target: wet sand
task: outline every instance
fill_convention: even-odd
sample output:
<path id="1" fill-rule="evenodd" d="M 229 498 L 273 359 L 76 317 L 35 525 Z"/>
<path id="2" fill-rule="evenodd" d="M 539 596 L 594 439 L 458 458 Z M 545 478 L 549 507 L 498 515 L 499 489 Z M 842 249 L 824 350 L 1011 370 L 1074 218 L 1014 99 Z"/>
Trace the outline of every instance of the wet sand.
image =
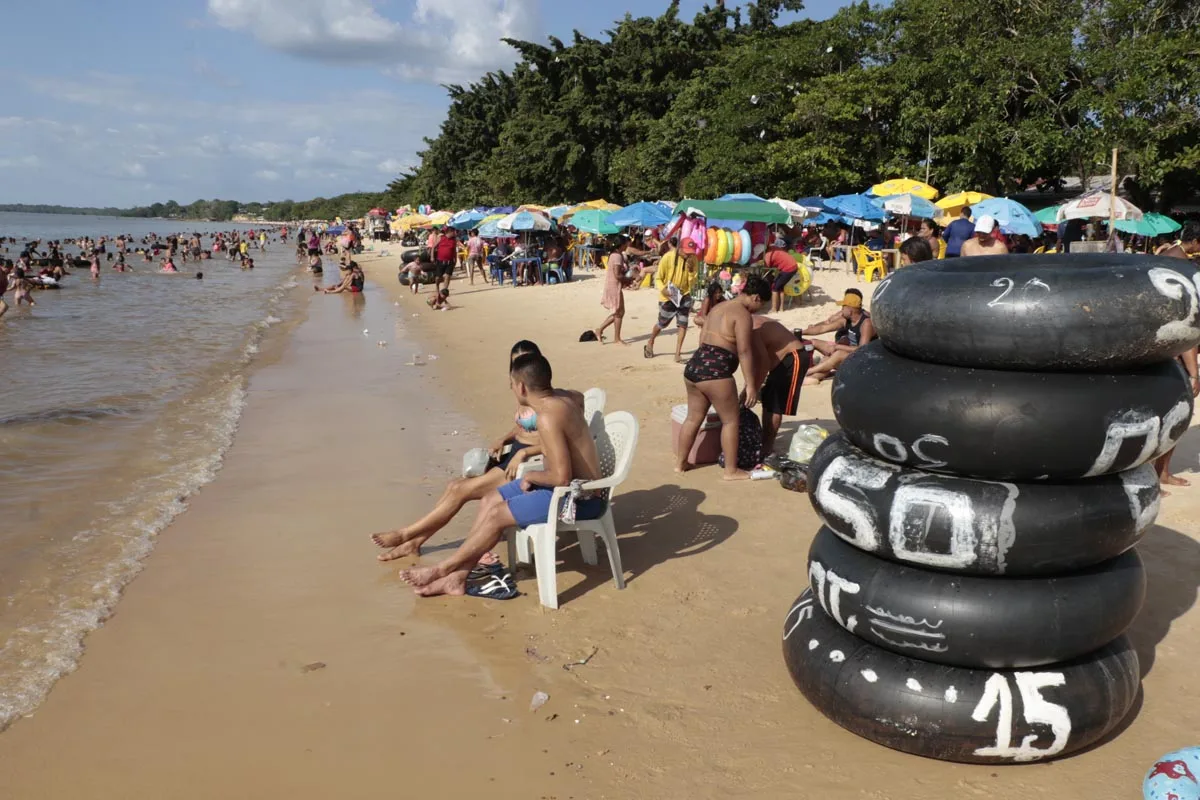
<path id="1" fill-rule="evenodd" d="M 396 284 L 396 254 L 360 259 L 373 282 L 362 317 L 352 317 L 352 298 L 320 296 L 275 363 L 253 375 L 243 423 L 221 474 L 167 531 L 108 625 L 90 637 L 81 669 L 61 682 L 38 713 L 0 736 L 0 795 L 15 797 L 376 797 L 384 793 L 527 798 L 670 797 L 1006 798 L 1135 796 L 1146 768 L 1162 753 L 1197 742 L 1191 723 L 1200 709 L 1192 684 L 1200 619 L 1194 608 L 1200 562 L 1195 526 L 1200 488 L 1176 490 L 1140 549 L 1151 574 L 1147 605 L 1131 633 L 1143 658 L 1144 694 L 1126 728 L 1099 748 L 1057 763 L 976 768 L 935 762 L 886 750 L 843 731 L 809 706 L 792 684 L 780 655 L 783 617 L 806 581 L 805 556 L 818 522 L 805 496 L 784 491 L 774 482 L 725 485 L 714 467 L 672 474 L 668 413 L 683 398 L 682 367 L 672 363 L 673 337 L 659 339 L 659 358 L 646 361 L 639 350 L 654 318 L 654 292 L 627 292 L 626 346 L 577 343 L 579 334 L 601 322 L 600 282 L 588 275 L 570 286 L 500 289 L 454 281 L 451 312 L 433 312 Z M 509 347 L 519 337 L 537 340 L 554 365 L 558 386 L 607 389 L 609 410 L 629 409 L 642 423 L 635 468 L 613 504 L 629 588 L 617 592 L 604 565 L 586 567 L 573 543 L 561 542 L 558 612 L 541 609 L 531 574 L 520 577 L 522 596 L 508 603 L 451 598 L 418 601 L 396 578 L 396 565 L 378 566 L 365 534 L 409 521 L 460 465 L 462 453 L 510 428 L 513 408 L 504 368 Z M 826 317 L 851 278 L 822 271 L 814 301 L 781 316 L 788 326 Z M 804 389 L 800 418 L 785 424 L 780 447 L 800 420 L 833 425 L 827 386 Z M 430 560 L 460 540 L 471 519 L 470 509 L 431 542 Z M 425 343 L 376 346 L 398 321 Z M 1181 445 L 1177 465 L 1195 471 L 1199 434 L 1192 430 Z M 405 367 L 415 351 L 439 356 L 426 367 Z M 536 714 L 527 709 L 537 688 L 552 697 Z M 595 653 L 585 666 L 562 665 Z"/>

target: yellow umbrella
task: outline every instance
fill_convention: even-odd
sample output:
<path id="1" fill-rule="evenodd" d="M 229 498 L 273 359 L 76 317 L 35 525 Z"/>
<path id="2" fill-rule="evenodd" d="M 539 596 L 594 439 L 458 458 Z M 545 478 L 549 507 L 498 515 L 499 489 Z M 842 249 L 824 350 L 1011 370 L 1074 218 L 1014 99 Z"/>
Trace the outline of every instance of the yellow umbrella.
<path id="1" fill-rule="evenodd" d="M 525 204 L 520 206 L 516 210 L 517 212 L 526 211 L 546 212 L 548 207 L 534 204 Z"/>
<path id="2" fill-rule="evenodd" d="M 957 218 L 963 208 L 973 205 L 987 199 L 991 199 L 992 195 L 973 191 L 967 191 L 946 196 L 934 204 L 945 211 L 943 218 Z"/>
<path id="3" fill-rule="evenodd" d="M 445 211 L 439 211 L 429 216 L 426 224 L 432 227 L 436 227 L 443 226 L 449 222 L 453 215 L 452 213 Z"/>
<path id="4" fill-rule="evenodd" d="M 584 209 L 597 209 L 605 211 L 612 211 L 619 210 L 623 207 L 614 204 L 604 199 L 597 199 L 583 203 L 576 207 L 576 211 Z"/>
<path id="5" fill-rule="evenodd" d="M 401 218 L 394 224 L 397 229 L 404 231 L 410 230 L 413 228 L 425 225 L 429 223 L 430 217 L 420 214 L 411 214 Z"/>
<path id="6" fill-rule="evenodd" d="M 912 194 L 931 201 L 935 200 L 940 193 L 937 189 L 925 183 L 904 177 L 891 179 L 875 185 L 870 188 L 870 193 L 880 197 L 903 194 Z"/>

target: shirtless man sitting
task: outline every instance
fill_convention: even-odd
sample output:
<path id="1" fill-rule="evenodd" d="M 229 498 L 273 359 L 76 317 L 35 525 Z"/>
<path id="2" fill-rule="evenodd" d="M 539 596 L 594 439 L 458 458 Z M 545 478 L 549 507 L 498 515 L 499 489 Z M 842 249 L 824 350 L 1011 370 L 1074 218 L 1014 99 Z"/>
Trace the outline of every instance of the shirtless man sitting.
<path id="1" fill-rule="evenodd" d="M 992 216 L 984 214 L 979 217 L 974 224 L 974 237 L 963 243 L 960 254 L 964 257 L 970 257 L 992 255 L 1002 255 L 1010 253 L 1008 247 L 995 236 L 998 226 L 997 222 Z"/>
<path id="2" fill-rule="evenodd" d="M 688 457 L 710 405 L 715 409 L 721 421 L 721 443 L 725 461 L 724 480 L 747 480 L 750 474 L 737 468 L 737 451 L 739 427 L 739 407 L 737 386 L 734 377 L 740 360 L 745 383 L 743 406 L 751 409 L 758 401 L 758 385 L 756 381 L 752 315 L 758 312 L 771 299 L 771 287 L 762 277 L 754 276 L 748 279 L 742 291 L 735 299 L 723 302 L 711 308 L 702 331 L 700 344 L 686 365 L 684 375 L 688 404 L 687 416 L 681 427 L 678 443 L 676 472 L 683 472 L 689 468 Z"/>
<path id="3" fill-rule="evenodd" d="M 755 382 L 762 385 L 759 396 L 762 406 L 762 452 L 764 456 L 772 453 L 783 416 L 794 416 L 797 412 L 800 393 L 811 361 L 811 352 L 793 332 L 774 319 L 757 316 L 753 318 L 754 330 L 754 361 L 758 377 Z"/>
<path id="4" fill-rule="evenodd" d="M 813 340 L 814 349 L 824 357 L 818 364 L 810 368 L 804 381 L 804 385 L 815 385 L 830 377 L 840 364 L 856 350 L 876 337 L 869 313 L 862 309 L 863 295 L 858 289 L 848 289 L 840 303 L 841 309 L 825 321 L 802 329 L 802 336 L 807 336 L 836 331 L 835 341 Z"/>
<path id="5" fill-rule="evenodd" d="M 510 369 L 510 385 L 518 403 L 534 410 L 545 464 L 543 471 L 530 472 L 523 478 L 506 483 L 482 499 L 478 514 L 465 541 L 450 557 L 433 566 L 402 570 L 399 576 L 413 587 L 419 596 L 464 595 L 469 570 L 498 544 L 505 529 L 545 523 L 550 512 L 554 487 L 567 486 L 575 479 L 594 480 L 602 475 L 596 445 L 579 405 L 554 391 L 550 363 L 541 354 L 526 354 L 514 360 Z M 607 501 L 604 497 L 583 497 L 576 501 L 576 520 L 598 519 L 606 509 Z"/>

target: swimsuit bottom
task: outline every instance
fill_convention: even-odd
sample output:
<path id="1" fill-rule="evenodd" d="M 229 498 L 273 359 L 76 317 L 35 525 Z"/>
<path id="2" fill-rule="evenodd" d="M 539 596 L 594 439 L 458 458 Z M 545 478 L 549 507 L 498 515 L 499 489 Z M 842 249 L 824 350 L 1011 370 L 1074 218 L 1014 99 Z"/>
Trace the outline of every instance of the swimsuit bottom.
<path id="1" fill-rule="evenodd" d="M 739 359 L 737 354 L 715 345 L 709 344 L 702 344 L 689 360 L 684 370 L 684 378 L 693 383 L 698 383 L 715 380 L 732 379 L 739 365 Z"/>

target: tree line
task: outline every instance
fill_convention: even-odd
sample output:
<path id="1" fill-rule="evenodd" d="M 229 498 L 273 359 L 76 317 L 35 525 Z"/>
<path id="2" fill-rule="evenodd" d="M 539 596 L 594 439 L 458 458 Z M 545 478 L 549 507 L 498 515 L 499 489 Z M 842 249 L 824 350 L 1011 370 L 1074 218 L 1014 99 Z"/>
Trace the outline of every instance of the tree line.
<path id="1" fill-rule="evenodd" d="M 389 184 L 398 199 L 448 208 L 528 202 L 559 203 L 604 196 L 613 201 L 712 196 L 734 191 L 786 197 L 853 192 L 895 175 L 925 179 L 928 153 L 930 182 L 947 192 L 972 189 L 1003 196 L 1033 186 L 1054 191 L 1069 177 L 1107 176 L 1111 148 L 1121 148 L 1121 174 L 1134 176 L 1125 186 L 1142 207 L 1167 206 L 1200 190 L 1200 3 L 1178 0 L 897 0 L 887 7 L 849 4 L 828 20 L 778 24 L 781 11 L 800 9 L 801 1 L 761 0 L 741 7 L 707 6 L 689 22 L 680 19 L 678 1 L 657 18 L 624 16 L 600 40 L 576 32 L 568 43 L 551 36 L 546 44 L 509 40 L 521 57 L 512 70 L 489 73 L 469 86 L 447 86 L 452 104 L 437 136 L 426 140 L 419 167 Z"/>

